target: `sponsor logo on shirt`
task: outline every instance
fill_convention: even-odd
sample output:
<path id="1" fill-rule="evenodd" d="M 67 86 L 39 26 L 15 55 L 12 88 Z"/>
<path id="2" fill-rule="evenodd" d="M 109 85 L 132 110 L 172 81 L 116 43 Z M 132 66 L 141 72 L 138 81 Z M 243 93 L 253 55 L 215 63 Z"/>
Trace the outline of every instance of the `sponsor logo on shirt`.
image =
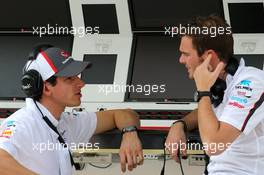
<path id="1" fill-rule="evenodd" d="M 237 102 L 229 102 L 228 105 L 229 105 L 240 108 L 244 108 L 245 107 Z"/>
<path id="2" fill-rule="evenodd" d="M 7 121 L 6 125 L 2 132 L 0 134 L 0 138 L 2 137 L 6 138 L 10 138 L 12 136 L 16 129 L 15 121 Z"/>
<path id="3" fill-rule="evenodd" d="M 252 90 L 251 86 L 252 82 L 249 80 L 242 80 L 239 84 L 235 86 L 235 88 L 237 91 L 237 95 L 249 98 L 252 96 Z"/>
<path id="4" fill-rule="evenodd" d="M 15 127 L 15 121 L 7 121 L 6 125 L 8 126 L 6 127 Z"/>
<path id="5" fill-rule="evenodd" d="M 74 117 L 79 117 L 80 116 L 80 112 L 75 110 L 73 110 L 72 113 Z"/>
<path id="6" fill-rule="evenodd" d="M 247 104 L 248 100 L 247 102 L 247 99 L 243 98 L 235 97 L 237 96 L 232 96 L 231 99 L 232 100 L 242 104 Z"/>
<path id="7" fill-rule="evenodd" d="M 248 86 L 249 87 L 251 83 L 251 81 L 249 80 L 242 80 L 240 83 L 240 85 L 244 86 Z"/>

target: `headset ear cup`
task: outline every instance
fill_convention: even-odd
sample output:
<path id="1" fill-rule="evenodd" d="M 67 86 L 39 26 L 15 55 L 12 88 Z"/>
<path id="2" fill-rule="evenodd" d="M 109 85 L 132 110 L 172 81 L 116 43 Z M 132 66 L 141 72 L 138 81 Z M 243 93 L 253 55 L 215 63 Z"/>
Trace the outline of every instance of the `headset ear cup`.
<path id="1" fill-rule="evenodd" d="M 22 86 L 22 90 L 23 90 L 27 97 L 33 98 L 42 95 L 43 87 L 43 81 L 41 76 L 38 71 L 31 69 L 33 70 L 26 71 L 23 75 L 21 79 Z"/>
<path id="2" fill-rule="evenodd" d="M 212 99 L 212 104 L 216 107 L 222 102 L 224 94 L 224 92 L 227 86 L 225 81 L 219 78 L 218 78 L 214 84 L 211 88 L 210 90 L 213 96 Z"/>
<path id="3" fill-rule="evenodd" d="M 225 71 L 233 76 L 234 76 L 234 75 L 236 72 L 239 66 L 239 63 L 237 59 L 233 57 L 231 57 L 228 62 L 226 66 Z"/>
<path id="4" fill-rule="evenodd" d="M 212 104 L 216 107 L 222 102 L 224 94 L 224 92 L 227 87 L 226 82 L 223 80 L 219 78 L 218 78 L 214 84 L 211 88 L 210 91 L 212 92 L 213 96 L 212 100 Z M 226 66 L 225 71 L 233 76 L 236 72 L 239 66 L 239 63 L 237 59 L 233 57 L 231 57 L 228 62 Z"/>
<path id="5" fill-rule="evenodd" d="M 32 62 L 37 59 L 37 57 L 40 52 L 55 46 L 48 44 L 41 44 L 39 45 L 38 45 L 29 53 L 28 60 L 31 60 L 31 62 L 25 65 L 23 69 L 23 74 L 21 80 L 22 85 L 22 89 L 26 95 L 28 97 L 32 98 L 37 97 L 42 95 L 43 89 L 43 81 L 41 76 L 38 71 L 32 69 L 28 71 L 27 70 L 27 69 Z"/>

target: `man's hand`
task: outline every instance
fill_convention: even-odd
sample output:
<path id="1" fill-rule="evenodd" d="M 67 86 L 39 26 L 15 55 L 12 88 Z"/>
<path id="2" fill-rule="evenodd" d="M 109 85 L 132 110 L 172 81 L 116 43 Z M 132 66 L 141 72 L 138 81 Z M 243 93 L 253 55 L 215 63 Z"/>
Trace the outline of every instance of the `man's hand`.
<path id="1" fill-rule="evenodd" d="M 137 165 L 142 165 L 143 163 L 144 158 L 143 157 L 143 153 L 141 143 L 139 139 L 136 131 L 132 131 L 134 132 L 128 132 L 123 134 L 123 137 L 121 145 L 119 154 L 120 158 L 121 168 L 122 172 L 125 172 L 126 170 L 126 163 L 128 166 L 128 170 L 131 171 L 132 171 L 132 169 L 137 167 Z"/>
<path id="2" fill-rule="evenodd" d="M 196 68 L 194 72 L 194 78 L 196 85 L 198 91 L 210 91 L 210 89 L 213 85 L 218 77 L 220 73 L 224 67 L 224 63 L 222 62 L 219 63 L 214 71 L 211 71 L 212 67 L 211 69 L 210 63 L 209 65 L 212 56 L 210 53 L 206 59 L 205 59 L 203 63 Z"/>
<path id="3" fill-rule="evenodd" d="M 182 155 L 185 157 L 187 156 L 187 152 L 186 148 L 187 146 L 186 141 L 186 137 L 184 131 L 183 124 L 179 122 L 180 123 L 177 123 L 171 127 L 166 140 L 165 145 L 166 148 L 169 152 L 174 160 L 179 163 L 178 152 L 180 148 L 180 150 Z"/>

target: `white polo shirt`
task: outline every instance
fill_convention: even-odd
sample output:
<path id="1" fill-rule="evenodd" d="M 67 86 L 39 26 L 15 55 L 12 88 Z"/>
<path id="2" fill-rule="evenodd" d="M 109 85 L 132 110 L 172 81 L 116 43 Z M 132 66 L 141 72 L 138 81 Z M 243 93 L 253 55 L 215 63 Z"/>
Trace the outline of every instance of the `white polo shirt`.
<path id="1" fill-rule="evenodd" d="M 58 135 L 46 124 L 32 99 L 27 98 L 26 101 L 26 107 L 20 109 L 3 122 L 0 128 L 0 148 L 3 149 L 13 156 L 20 164 L 36 173 L 43 175 L 73 175 L 74 169 L 71 165 L 68 149 L 63 148 L 58 139 Z M 97 120 L 95 113 L 84 112 L 72 113 L 64 112 L 61 116 L 59 121 L 55 119 L 52 115 L 44 106 L 39 103 L 37 103 L 44 115 L 47 116 L 54 126 L 56 126 L 59 132 L 67 144 L 69 148 L 76 148 L 80 145 L 88 145 L 89 140 L 95 131 Z"/>
<path id="2" fill-rule="evenodd" d="M 234 76 L 228 75 L 226 80 L 227 86 L 223 100 L 223 102 L 216 108 L 214 110 L 219 121 L 227 123 L 240 130 L 241 134 L 233 142 L 229 148 L 219 155 L 213 156 L 210 157 L 210 163 L 208 167 L 208 171 L 210 175 L 263 175 L 264 171 L 264 94 L 264 71 L 251 67 L 245 67 L 244 59 L 241 59 L 240 65 Z"/>

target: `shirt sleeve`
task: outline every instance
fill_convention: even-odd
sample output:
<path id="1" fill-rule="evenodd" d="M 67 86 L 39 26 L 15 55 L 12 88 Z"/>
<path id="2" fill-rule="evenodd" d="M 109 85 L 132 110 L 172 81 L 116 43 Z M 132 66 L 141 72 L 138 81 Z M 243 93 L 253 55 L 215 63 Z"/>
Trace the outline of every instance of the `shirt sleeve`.
<path id="1" fill-rule="evenodd" d="M 97 124 L 97 120 L 96 113 L 94 112 L 89 112 L 86 111 L 82 112 L 77 112 L 67 113 L 67 112 L 63 115 L 67 115 L 63 117 L 65 117 L 65 122 L 69 124 L 66 125 L 68 126 L 71 133 L 71 142 L 76 143 L 87 143 L 93 135 L 96 129 Z"/>
<path id="2" fill-rule="evenodd" d="M 228 94 L 228 100 L 220 117 L 219 120 L 230 124 L 238 129 L 246 135 L 250 133 L 264 118 L 264 107 L 263 103 L 264 99 L 263 83 L 260 81 L 244 79 L 235 85 L 231 90 L 230 94 Z"/>
<path id="3" fill-rule="evenodd" d="M 29 142 L 31 145 L 31 142 L 29 141 L 27 136 L 25 132 L 27 131 L 24 126 L 23 123 L 19 122 L 16 121 L 8 118 L 1 124 L 0 131 L 0 148 L 6 151 L 14 158 L 18 161 L 20 161 L 19 155 L 21 154 L 21 151 L 27 151 L 29 148 Z"/>

